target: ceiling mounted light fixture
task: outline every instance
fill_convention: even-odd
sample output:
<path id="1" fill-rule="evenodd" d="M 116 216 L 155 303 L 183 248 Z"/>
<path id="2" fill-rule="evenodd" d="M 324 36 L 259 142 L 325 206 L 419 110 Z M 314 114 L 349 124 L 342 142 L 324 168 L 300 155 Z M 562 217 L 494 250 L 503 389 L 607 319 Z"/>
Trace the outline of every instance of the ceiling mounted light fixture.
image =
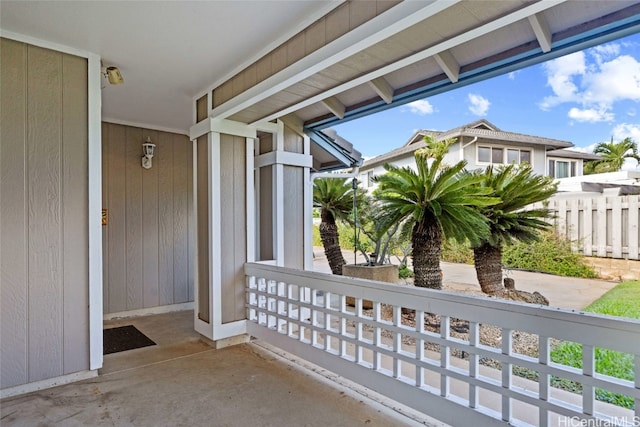
<path id="1" fill-rule="evenodd" d="M 104 75 L 108 80 L 110 84 L 115 85 L 121 84 L 124 83 L 124 79 L 120 71 L 117 67 L 113 66 L 110 66 L 105 69 Z"/>

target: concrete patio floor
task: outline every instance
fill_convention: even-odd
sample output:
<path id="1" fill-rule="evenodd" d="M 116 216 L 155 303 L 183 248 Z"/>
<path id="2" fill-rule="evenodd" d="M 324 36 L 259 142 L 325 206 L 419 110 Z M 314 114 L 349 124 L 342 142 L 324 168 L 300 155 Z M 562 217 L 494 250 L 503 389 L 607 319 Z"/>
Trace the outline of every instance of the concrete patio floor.
<path id="1" fill-rule="evenodd" d="M 0 426 L 73 426 L 80 425 L 103 426 L 344 426 L 360 425 L 381 426 L 416 425 L 444 425 L 436 421 L 310 364 L 258 341 L 215 350 L 193 330 L 193 311 L 184 311 L 157 315 L 105 321 L 105 328 L 133 324 L 158 345 L 105 356 L 104 365 L 97 378 L 57 387 L 0 401 Z M 552 305 L 579 310 L 617 284 L 598 280 L 572 279 L 526 272 L 512 272 L 518 287 L 525 290 L 539 290 L 550 298 Z M 444 263 L 442 267 L 447 281 L 460 290 L 476 288 L 474 266 Z M 317 271 L 328 271 L 323 252 L 316 249 L 314 263 Z"/>
<path id="2" fill-rule="evenodd" d="M 133 324 L 158 345 L 105 356 L 104 367 L 96 378 L 3 400 L 0 404 L 2 426 L 75 426 L 80 425 L 103 426 L 355 426 L 438 425 L 405 410 L 411 417 L 402 416 L 402 409 L 393 409 L 380 403 L 380 398 L 331 381 L 321 374 L 322 369 L 306 370 L 291 357 L 285 358 L 265 345 L 255 342 L 215 350 L 193 331 L 193 311 L 106 321 L 105 327 Z"/>

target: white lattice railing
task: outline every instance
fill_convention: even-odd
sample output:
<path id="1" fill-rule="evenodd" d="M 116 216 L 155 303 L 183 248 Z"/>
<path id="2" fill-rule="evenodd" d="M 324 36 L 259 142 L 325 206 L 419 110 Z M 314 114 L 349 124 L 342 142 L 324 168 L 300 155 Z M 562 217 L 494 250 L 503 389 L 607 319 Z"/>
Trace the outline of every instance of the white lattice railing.
<path id="1" fill-rule="evenodd" d="M 247 278 L 247 327 L 250 334 L 444 422 L 453 425 L 497 425 L 501 424 L 555 426 L 592 425 L 640 425 L 640 322 L 450 293 L 251 263 L 244 265 Z M 627 381 L 595 373 L 595 348 L 609 349 L 629 354 L 636 380 Z M 583 344 L 583 369 L 578 369 L 550 362 L 550 352 L 556 339 Z M 629 397 L 635 404 L 635 411 L 595 400 L 596 389 L 601 389 Z M 539 340 L 537 357 L 516 353 L 513 338 L 523 333 L 531 334 Z M 494 347 L 482 344 L 481 333 L 490 325 L 502 333 L 501 346 Z M 581 384 L 582 395 L 558 389 L 551 384 L 553 376 Z M 532 381 L 513 374 L 514 370 L 536 374 L 540 381 Z M 425 320 L 432 322 L 438 318 L 440 326 L 434 329 L 425 326 Z M 373 301 L 373 309 L 362 309 L 363 298 Z M 355 297 L 355 308 L 346 304 L 346 296 Z M 454 337 L 461 328 L 469 332 L 464 338 Z"/>

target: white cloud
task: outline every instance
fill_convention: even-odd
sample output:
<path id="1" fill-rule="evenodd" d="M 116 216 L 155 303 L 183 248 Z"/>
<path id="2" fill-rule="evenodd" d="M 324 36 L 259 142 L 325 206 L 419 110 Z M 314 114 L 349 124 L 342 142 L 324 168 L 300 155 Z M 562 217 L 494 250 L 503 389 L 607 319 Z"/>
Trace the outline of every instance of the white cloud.
<path id="1" fill-rule="evenodd" d="M 588 122 L 592 123 L 601 122 L 610 122 L 614 120 L 614 114 L 606 110 L 586 109 L 581 109 L 574 107 L 569 110 L 568 117 L 579 122 Z"/>
<path id="2" fill-rule="evenodd" d="M 436 112 L 436 110 L 430 102 L 426 100 L 419 100 L 406 104 L 410 112 L 415 114 L 422 115 L 427 115 Z"/>
<path id="3" fill-rule="evenodd" d="M 547 110 L 556 105 L 566 102 L 577 101 L 578 95 L 578 86 L 573 82 L 574 76 L 584 75 L 587 69 L 584 52 L 578 52 L 544 63 L 542 67 L 547 75 L 547 85 L 551 87 L 554 95 L 550 96 L 544 98 L 540 105 L 543 110 Z"/>
<path id="4" fill-rule="evenodd" d="M 517 70 L 508 73 L 507 76 L 510 80 L 515 80 L 515 76 L 516 78 L 517 74 L 519 74 L 521 70 Z"/>
<path id="5" fill-rule="evenodd" d="M 489 100 L 480 95 L 474 94 L 468 94 L 469 110 L 472 113 L 478 116 L 484 116 L 486 115 L 491 104 Z"/>
<path id="6" fill-rule="evenodd" d="M 593 151 L 595 148 L 597 144 L 598 143 L 593 143 L 589 145 L 584 147 L 571 147 L 570 149 L 566 149 L 570 151 L 575 151 L 585 153 L 593 153 Z"/>
<path id="7" fill-rule="evenodd" d="M 610 121 L 614 119 L 613 109 L 616 102 L 627 100 L 640 102 L 640 62 L 630 55 L 620 55 L 621 44 L 612 43 L 590 49 L 585 52 L 579 52 L 545 63 L 542 67 L 547 77 L 547 86 L 551 88 L 552 95 L 545 97 L 538 105 L 543 110 L 548 110 L 563 103 L 578 104 L 569 110 L 568 116 L 573 120 L 585 122 L 595 122 Z M 628 115 L 634 115 L 636 110 L 630 109 Z"/>
<path id="8" fill-rule="evenodd" d="M 589 55 L 590 53 L 599 64 L 608 58 L 614 57 L 620 54 L 620 44 L 616 43 L 609 43 L 609 44 L 597 46 L 589 50 Z"/>
<path id="9" fill-rule="evenodd" d="M 630 138 L 637 142 L 640 142 L 640 124 L 620 123 L 615 126 L 612 131 L 612 136 L 614 141 L 620 141 L 626 138 Z"/>
<path id="10" fill-rule="evenodd" d="M 626 114 L 631 117 L 634 117 L 636 114 L 637 113 L 635 108 L 630 108 L 627 112 Z"/>
<path id="11" fill-rule="evenodd" d="M 597 72 L 589 73 L 583 79 L 583 90 L 581 103 L 586 104 L 599 104 L 611 107 L 614 102 L 624 100 L 629 100 L 640 101 L 640 63 L 634 58 L 627 55 L 623 55 L 612 60 L 601 64 Z"/>

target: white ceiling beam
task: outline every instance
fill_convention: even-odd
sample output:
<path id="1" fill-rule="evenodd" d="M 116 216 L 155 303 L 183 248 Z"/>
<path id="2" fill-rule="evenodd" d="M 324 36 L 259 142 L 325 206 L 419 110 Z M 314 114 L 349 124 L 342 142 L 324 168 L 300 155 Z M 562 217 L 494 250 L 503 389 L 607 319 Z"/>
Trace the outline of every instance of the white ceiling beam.
<path id="1" fill-rule="evenodd" d="M 446 50 L 441 52 L 434 54 L 434 58 L 438 64 L 442 69 L 451 81 L 453 83 L 457 83 L 459 76 L 460 65 L 452 54 L 449 50 Z"/>
<path id="2" fill-rule="evenodd" d="M 347 90 L 393 72 L 399 69 L 406 67 L 443 51 L 454 47 L 502 28 L 540 12 L 556 6 L 569 0 L 549 0 L 534 3 L 488 23 L 435 45 L 402 59 L 332 88 L 324 92 L 282 109 L 257 120 L 251 124 L 272 120 L 281 116 L 319 102 L 328 97 L 337 95 Z"/>
<path id="3" fill-rule="evenodd" d="M 330 110 L 332 114 L 341 119 L 345 117 L 344 116 L 346 109 L 345 105 L 341 102 L 335 97 L 332 97 L 322 100 L 322 104 Z"/>
<path id="4" fill-rule="evenodd" d="M 226 118 L 243 110 L 343 60 L 368 48 L 462 1 L 454 0 L 442 1 L 432 0 L 427 2 L 421 1 L 408 1 L 402 2 L 374 18 L 319 49 L 219 106 L 214 108 L 210 113 L 211 118 Z"/>
<path id="5" fill-rule="evenodd" d="M 528 17 L 529 22 L 535 34 L 539 44 L 543 52 L 548 52 L 551 50 L 552 36 L 550 28 L 546 19 L 541 13 L 537 13 Z"/>
<path id="6" fill-rule="evenodd" d="M 384 77 L 379 77 L 368 82 L 368 83 L 373 89 L 387 104 L 391 103 L 393 99 L 394 89 L 387 81 Z"/>

